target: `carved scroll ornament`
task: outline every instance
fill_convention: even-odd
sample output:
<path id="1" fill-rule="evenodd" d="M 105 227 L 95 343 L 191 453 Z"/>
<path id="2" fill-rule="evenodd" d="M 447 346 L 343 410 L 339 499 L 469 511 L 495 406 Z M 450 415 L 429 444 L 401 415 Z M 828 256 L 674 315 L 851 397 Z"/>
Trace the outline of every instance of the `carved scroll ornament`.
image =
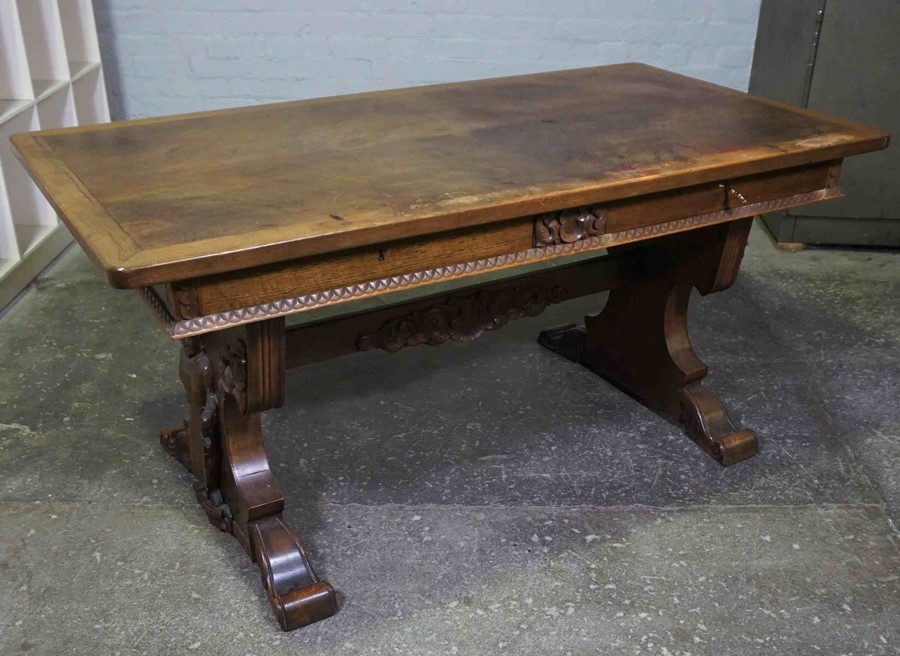
<path id="1" fill-rule="evenodd" d="M 196 286 L 189 283 L 178 283 L 171 286 L 172 293 L 175 302 L 174 311 L 178 314 L 181 319 L 190 319 L 199 316 L 199 300 Z"/>
<path id="2" fill-rule="evenodd" d="M 223 393 L 230 395 L 235 399 L 238 409 L 242 414 L 247 412 L 247 373 L 246 346 L 243 340 L 235 340 L 219 352 L 216 369 L 217 375 L 217 389 Z"/>
<path id="3" fill-rule="evenodd" d="M 606 229 L 607 213 L 606 209 L 598 207 L 581 207 L 536 216 L 534 224 L 534 246 L 545 246 L 572 243 L 604 233 Z"/>
<path id="4" fill-rule="evenodd" d="M 198 479 L 194 487 L 196 498 L 211 522 L 224 532 L 233 534 L 233 515 L 230 507 L 225 503 L 219 485 L 218 476 L 220 454 L 216 445 L 219 422 L 219 410 L 214 381 L 215 369 L 203 351 L 193 352 L 197 345 L 191 342 L 186 342 L 180 358 L 179 373 L 191 403 L 199 408 L 199 426 L 191 426 L 191 420 L 187 417 L 181 424 L 163 429 L 160 433 L 160 441 L 167 452 L 175 458 Z M 190 441 L 197 442 L 200 459 L 197 463 L 192 462 Z"/>
<path id="5" fill-rule="evenodd" d="M 424 344 L 438 345 L 450 340 L 461 342 L 473 340 L 485 331 L 491 331 L 503 327 L 510 321 L 526 316 L 537 316 L 549 305 L 558 301 L 562 291 L 558 287 L 547 291 L 539 287 L 516 287 L 496 290 L 487 290 L 467 295 L 463 294 L 452 297 L 446 301 L 409 314 L 386 321 L 376 332 L 362 335 L 357 342 L 360 350 L 377 348 L 390 352 L 395 352 L 405 347 Z"/>

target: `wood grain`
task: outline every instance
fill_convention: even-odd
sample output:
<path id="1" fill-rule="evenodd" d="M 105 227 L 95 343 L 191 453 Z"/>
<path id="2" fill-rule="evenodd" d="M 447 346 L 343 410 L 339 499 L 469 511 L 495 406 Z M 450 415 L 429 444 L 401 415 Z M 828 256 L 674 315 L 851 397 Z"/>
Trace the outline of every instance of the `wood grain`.
<path id="1" fill-rule="evenodd" d="M 532 220 L 525 218 L 475 228 L 456 231 L 430 237 L 411 238 L 382 245 L 354 249 L 332 255 L 311 257 L 294 262 L 281 263 L 251 270 L 216 275 L 197 279 L 200 315 L 256 304 L 420 270 L 425 268 L 469 261 L 475 259 L 525 250 L 531 246 Z"/>
<path id="2" fill-rule="evenodd" d="M 229 271 L 473 226 L 568 207 L 615 200 L 839 158 L 886 147 L 889 136 L 882 131 L 767 101 L 642 65 L 627 64 L 375 93 L 13 136 L 24 162 L 74 234 L 116 287 L 134 287 Z M 122 234 L 134 244 L 122 249 Z M 84 205 L 85 193 L 97 202 Z"/>
<path id="3" fill-rule="evenodd" d="M 190 400 L 189 418 L 161 432 L 162 445 L 196 476 L 195 497 L 212 523 L 238 540 L 257 565 L 279 625 L 287 631 L 328 617 L 338 610 L 335 590 L 315 574 L 299 536 L 283 521 L 284 503 L 265 452 L 260 414 L 284 402 L 286 368 L 373 348 L 391 352 L 414 345 L 468 340 L 569 298 L 612 289 L 602 315 L 586 318 L 587 329 L 542 332 L 541 343 L 588 366 L 648 405 L 683 424 L 688 435 L 724 466 L 751 457 L 758 447 L 753 431 L 736 429 L 716 396 L 700 385 L 708 370 L 692 350 L 687 331 L 687 310 L 692 288 L 704 294 L 726 289 L 737 276 L 753 214 L 834 197 L 843 157 L 886 147 L 889 135 L 875 129 L 790 107 L 648 67 L 630 64 L 315 100 L 14 136 L 13 142 L 25 164 L 64 221 L 115 287 L 141 287 L 139 292 L 172 336 L 183 340 L 178 372 Z M 285 315 L 605 248 L 609 256 L 490 282 L 403 302 L 285 330 Z"/>
<path id="4" fill-rule="evenodd" d="M 285 501 L 271 470 L 263 439 L 259 412 L 280 406 L 284 396 L 285 359 L 283 319 L 276 319 L 183 342 L 179 371 L 191 406 L 189 418 L 184 423 L 161 430 L 160 437 L 163 447 L 195 475 L 195 496 L 211 522 L 221 530 L 234 536 L 258 566 L 268 599 L 282 630 L 291 630 L 329 617 L 337 611 L 336 595 L 331 585 L 319 579 L 309 562 L 302 541 L 283 519 Z"/>
<path id="5" fill-rule="evenodd" d="M 737 276 L 752 220 L 744 219 L 666 237 L 639 245 L 610 251 L 641 256 L 650 275 L 613 289 L 600 315 L 585 317 L 585 329 L 569 325 L 542 332 L 539 341 L 545 347 L 587 367 L 654 410 L 682 424 L 687 435 L 720 464 L 727 466 L 753 456 L 759 448 L 754 431 L 736 429 L 716 395 L 701 385 L 709 369 L 694 352 L 687 330 L 688 305 L 693 287 L 704 293 L 719 291 L 730 285 Z"/>
<path id="6" fill-rule="evenodd" d="M 288 330 L 285 336 L 287 347 L 287 367 L 297 367 L 353 353 L 367 346 L 362 340 L 369 334 L 374 334 L 385 325 L 411 315 L 433 312 L 434 308 L 450 305 L 459 306 L 459 300 L 473 294 L 472 290 L 439 293 L 423 298 L 348 314 L 339 318 L 297 326 Z M 556 303 L 618 287 L 638 276 L 638 258 L 633 256 L 603 257 L 580 263 L 556 267 L 550 270 L 516 276 L 500 281 L 478 286 L 477 292 L 488 296 L 499 295 L 518 289 L 537 290 L 550 303 Z M 517 310 L 510 305 L 505 305 L 501 314 Z M 436 343 L 425 338 L 421 343 Z"/>
<path id="7" fill-rule="evenodd" d="M 607 211 L 606 231 L 613 232 L 632 229 L 684 217 L 697 215 L 737 206 L 785 197 L 826 188 L 838 180 L 833 173 L 833 167 L 840 167 L 840 163 L 826 162 L 811 165 L 770 172 L 723 181 L 719 183 L 709 183 L 610 203 L 604 206 Z"/>
<path id="8" fill-rule="evenodd" d="M 191 317 L 239 308 L 410 272 L 492 256 L 523 251 L 531 246 L 534 217 L 525 217 L 489 225 L 403 240 L 326 255 L 200 278 L 172 286 L 177 290 L 195 290 L 197 300 Z M 601 206 L 606 212 L 605 232 L 617 232 L 721 210 L 748 202 L 756 203 L 821 189 L 837 179 L 832 170 L 840 165 L 829 162 L 739 178 L 729 182 L 726 187 L 713 183 L 642 196 Z M 184 313 L 184 304 L 175 304 L 173 316 L 191 318 Z M 739 190 L 741 200 L 728 189 Z M 176 299 L 186 297 L 184 293 L 174 293 Z"/>

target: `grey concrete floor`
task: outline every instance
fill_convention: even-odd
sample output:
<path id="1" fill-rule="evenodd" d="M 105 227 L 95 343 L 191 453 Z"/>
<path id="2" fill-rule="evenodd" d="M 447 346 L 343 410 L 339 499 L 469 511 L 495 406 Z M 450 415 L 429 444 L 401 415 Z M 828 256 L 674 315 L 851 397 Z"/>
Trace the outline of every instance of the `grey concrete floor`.
<path id="1" fill-rule="evenodd" d="M 286 407 L 264 417 L 271 459 L 288 502 L 287 516 L 311 548 L 315 565 L 340 590 L 340 613 L 329 620 L 287 635 L 278 631 L 253 568 L 232 538 L 214 531 L 192 499 L 189 476 L 158 447 L 157 430 L 182 416 L 184 400 L 174 372 L 178 346 L 166 340 L 132 294 L 108 290 L 80 250 L 72 249 L 0 318 L 0 603 L 0 653 L 5 654 L 785 654 L 900 654 L 900 556 L 895 529 L 900 515 L 900 254 L 838 251 L 777 252 L 755 228 L 739 282 L 730 291 L 694 301 L 690 325 L 697 350 L 711 368 L 708 384 L 719 392 L 737 422 L 758 431 L 763 451 L 751 460 L 723 470 L 667 423 L 588 372 L 536 346 L 538 329 L 577 319 L 602 307 L 603 296 L 573 301 L 468 344 L 363 354 L 291 372 Z"/>

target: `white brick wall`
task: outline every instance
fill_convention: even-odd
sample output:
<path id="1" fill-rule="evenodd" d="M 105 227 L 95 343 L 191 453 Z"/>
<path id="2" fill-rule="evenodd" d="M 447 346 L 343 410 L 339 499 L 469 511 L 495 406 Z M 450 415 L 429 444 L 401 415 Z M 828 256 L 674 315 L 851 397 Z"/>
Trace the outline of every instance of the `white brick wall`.
<path id="1" fill-rule="evenodd" d="M 747 88 L 760 0 L 94 0 L 114 117 L 129 118 L 397 87 L 631 61 L 640 61 L 741 89 Z"/>

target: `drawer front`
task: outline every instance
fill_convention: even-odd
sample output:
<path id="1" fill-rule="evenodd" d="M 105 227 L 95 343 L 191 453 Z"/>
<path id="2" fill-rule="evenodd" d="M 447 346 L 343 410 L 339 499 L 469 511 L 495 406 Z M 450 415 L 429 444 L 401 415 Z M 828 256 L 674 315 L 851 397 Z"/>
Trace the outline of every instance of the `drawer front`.
<path id="1" fill-rule="evenodd" d="M 837 184 L 837 172 L 831 170 L 839 165 L 830 163 L 821 164 L 755 175 L 719 183 L 706 184 L 675 191 L 656 194 L 607 204 L 607 231 L 619 232 L 667 221 L 773 200 L 827 188 L 831 176 L 833 185 Z"/>
<path id="2" fill-rule="evenodd" d="M 670 225 L 675 222 L 690 220 L 700 223 L 717 219 L 709 215 L 729 210 L 741 213 L 740 207 L 792 200 L 799 195 L 830 189 L 836 194 L 840 168 L 840 162 L 829 162 L 694 186 L 588 206 L 546 213 L 534 218 L 534 248 L 540 248 L 575 243 L 589 238 L 603 236 L 602 240 L 609 245 L 658 235 L 685 227 Z M 795 200 L 794 205 L 804 203 L 803 199 Z M 727 215 L 718 220 L 730 220 Z"/>
<path id="3" fill-rule="evenodd" d="M 434 268 L 527 250 L 531 247 L 532 218 L 524 218 L 468 229 L 409 239 L 350 250 L 336 255 L 318 256 L 257 269 L 213 276 L 194 282 L 198 313 L 204 314 L 269 302 Z"/>
<path id="4" fill-rule="evenodd" d="M 275 302 L 414 273 L 419 274 L 413 280 L 407 276 L 393 287 L 412 287 L 442 280 L 476 274 L 488 268 L 499 269 L 515 266 L 524 261 L 563 256 L 567 247 L 582 250 L 600 249 L 703 225 L 748 216 L 739 209 L 746 205 L 757 213 L 766 209 L 762 204 L 784 200 L 787 206 L 814 202 L 801 195 L 828 189 L 836 195 L 841 162 L 828 162 L 658 193 L 589 206 L 556 211 L 477 227 L 359 248 L 334 255 L 312 257 L 249 270 L 211 276 L 182 283 L 173 283 L 167 297 L 180 300 L 172 312 L 177 320 Z M 369 296 L 392 291 L 391 285 L 360 290 L 358 296 Z M 447 273 L 447 267 L 464 263 L 479 263 L 475 266 Z"/>

